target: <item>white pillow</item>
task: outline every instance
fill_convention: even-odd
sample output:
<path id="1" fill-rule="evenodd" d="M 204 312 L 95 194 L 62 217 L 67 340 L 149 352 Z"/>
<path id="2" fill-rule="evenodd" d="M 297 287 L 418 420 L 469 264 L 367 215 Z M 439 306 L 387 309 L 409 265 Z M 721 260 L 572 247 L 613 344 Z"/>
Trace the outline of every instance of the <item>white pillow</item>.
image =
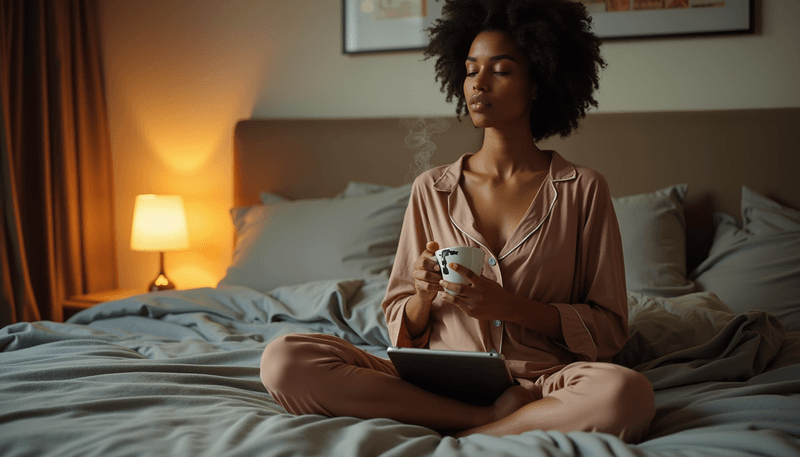
<path id="1" fill-rule="evenodd" d="M 698 266 L 691 276 L 700 290 L 713 292 L 737 314 L 751 310 L 763 310 L 775 315 L 783 323 L 787 330 L 800 330 L 800 211 L 785 207 L 743 186 L 741 206 L 743 223 L 739 224 L 731 215 L 715 214 L 715 234 L 708 258 Z"/>
<path id="2" fill-rule="evenodd" d="M 685 220 L 683 210 L 683 205 L 688 186 L 684 184 L 678 184 L 650 193 L 614 198 L 612 200 L 619 223 L 623 246 L 627 290 L 645 295 L 674 297 L 694 292 L 694 284 L 686 278 L 686 252 Z"/>
<path id="3" fill-rule="evenodd" d="M 237 235 L 233 261 L 219 285 L 240 285 L 267 292 L 279 286 L 299 284 L 315 280 L 360 278 L 378 274 L 387 275 L 393 263 L 406 206 L 410 197 L 411 184 L 380 192 L 349 198 L 290 200 L 244 208 L 234 208 L 231 212 Z"/>

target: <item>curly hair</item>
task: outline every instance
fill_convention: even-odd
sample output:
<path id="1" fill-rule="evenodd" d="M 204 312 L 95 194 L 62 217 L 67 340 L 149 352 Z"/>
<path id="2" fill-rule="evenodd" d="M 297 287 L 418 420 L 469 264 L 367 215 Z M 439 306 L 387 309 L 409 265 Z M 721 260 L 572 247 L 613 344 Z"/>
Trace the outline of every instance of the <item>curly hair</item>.
<path id="1" fill-rule="evenodd" d="M 598 106 L 593 93 L 599 86 L 599 70 L 607 66 L 600 53 L 600 39 L 591 32 L 591 19 L 582 3 L 568 0 L 447 0 L 441 16 L 429 30 L 430 42 L 424 54 L 425 60 L 436 56 L 436 81 L 441 80 L 441 91 L 447 94 L 447 103 L 457 98 L 456 112 L 459 117 L 468 113 L 463 87 L 466 76 L 465 61 L 474 38 L 483 31 L 502 31 L 512 38 L 528 61 L 532 83 L 536 85 L 538 95 L 531 108 L 530 123 L 533 139 L 538 141 L 556 134 L 566 137 L 578 126 L 578 120 L 584 117 L 587 109 Z"/>

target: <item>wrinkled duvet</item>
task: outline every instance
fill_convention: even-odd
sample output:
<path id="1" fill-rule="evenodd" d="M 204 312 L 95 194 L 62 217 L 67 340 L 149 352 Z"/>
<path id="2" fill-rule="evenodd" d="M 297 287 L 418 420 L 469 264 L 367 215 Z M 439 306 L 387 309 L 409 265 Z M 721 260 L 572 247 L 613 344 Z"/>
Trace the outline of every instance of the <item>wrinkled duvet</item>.
<path id="1" fill-rule="evenodd" d="M 240 287 L 163 292 L 107 303 L 79 313 L 67 323 L 40 322 L 15 324 L 0 330 L 0 456 L 234 455 L 297 456 L 327 455 L 347 456 L 800 456 L 800 332 L 786 333 L 775 318 L 763 312 L 732 314 L 713 294 L 702 293 L 667 299 L 629 293 L 630 340 L 614 361 L 643 373 L 655 386 L 657 411 L 648 439 L 631 446 L 612 436 L 599 433 L 534 431 L 504 438 L 476 435 L 458 439 L 443 437 L 431 430 L 392 421 L 289 415 L 271 399 L 259 380 L 259 362 L 265 344 L 279 335 L 295 332 L 322 332 L 338 336 L 384 358 L 388 338 L 380 306 L 386 286 L 385 279 L 363 279 L 348 281 L 324 281 L 276 289 L 267 295 Z"/>

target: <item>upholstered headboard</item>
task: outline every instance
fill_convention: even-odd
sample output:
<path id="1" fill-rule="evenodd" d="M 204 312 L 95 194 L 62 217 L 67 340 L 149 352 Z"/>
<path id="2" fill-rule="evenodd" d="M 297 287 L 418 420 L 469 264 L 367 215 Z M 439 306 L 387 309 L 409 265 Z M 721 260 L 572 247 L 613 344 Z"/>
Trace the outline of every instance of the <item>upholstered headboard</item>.
<path id="1" fill-rule="evenodd" d="M 711 220 L 714 211 L 723 211 L 738 217 L 742 184 L 795 209 L 800 206 L 800 108 L 781 109 L 590 114 L 582 121 L 578 130 L 566 139 L 554 138 L 544 141 L 540 147 L 557 150 L 570 161 L 599 170 L 607 177 L 613 196 L 650 192 L 672 184 L 685 183 L 689 185 L 686 208 L 689 265 L 706 255 L 713 231 Z M 234 199 L 237 206 L 257 203 L 259 191 L 270 191 L 294 198 L 331 196 L 341 191 L 350 180 L 398 185 L 413 180 L 416 148 L 406 147 L 405 140 L 409 133 L 424 130 L 415 119 L 379 118 L 375 119 L 254 119 L 240 121 L 236 126 L 234 148 Z M 430 158 L 430 165 L 450 163 L 464 153 L 477 151 L 481 146 L 482 131 L 474 128 L 467 117 L 458 122 L 454 117 L 445 119 L 451 124 L 445 132 L 430 134 L 428 146 L 436 146 Z M 425 126 L 433 125 L 436 119 L 425 119 Z"/>
<path id="2" fill-rule="evenodd" d="M 436 125 L 436 119 L 422 119 L 424 126 L 416 119 L 375 118 L 371 119 L 256 119 L 240 121 L 235 128 L 234 156 L 235 160 L 234 197 L 236 206 L 257 203 L 259 191 L 271 191 L 293 198 L 303 198 L 331 196 L 341 191 L 350 180 L 396 185 L 413 181 L 414 156 L 419 149 L 406 146 L 406 138 L 410 132 L 421 132 L 427 127 Z M 465 152 L 479 150 L 482 140 L 482 131 L 474 128 L 468 118 L 459 122 L 454 118 L 439 119 L 451 125 L 442 133 L 430 133 L 428 147 L 435 146 L 429 161 L 434 165 L 452 162 Z"/>

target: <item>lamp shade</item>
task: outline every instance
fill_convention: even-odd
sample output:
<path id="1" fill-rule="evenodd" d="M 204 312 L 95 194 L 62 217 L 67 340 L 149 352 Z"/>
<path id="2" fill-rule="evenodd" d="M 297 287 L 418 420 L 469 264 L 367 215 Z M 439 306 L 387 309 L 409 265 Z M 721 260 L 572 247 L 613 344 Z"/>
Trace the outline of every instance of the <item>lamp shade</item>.
<path id="1" fill-rule="evenodd" d="M 131 249 L 137 251 L 174 251 L 188 249 L 189 245 L 187 224 L 182 197 L 175 195 L 161 195 L 145 194 L 136 196 L 134 211 L 131 240 Z"/>

